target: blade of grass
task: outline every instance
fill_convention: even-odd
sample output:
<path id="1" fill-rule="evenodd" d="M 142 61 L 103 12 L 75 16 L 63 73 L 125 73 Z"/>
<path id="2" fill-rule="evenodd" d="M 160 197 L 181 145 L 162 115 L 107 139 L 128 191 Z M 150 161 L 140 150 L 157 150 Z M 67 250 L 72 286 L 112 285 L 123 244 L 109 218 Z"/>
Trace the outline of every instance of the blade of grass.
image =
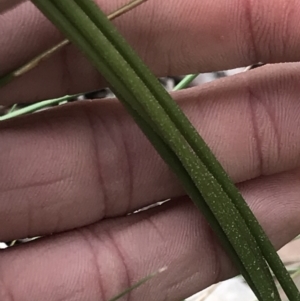
<path id="1" fill-rule="evenodd" d="M 156 272 L 151 274 L 140 280 L 136 283 L 122 292 L 116 296 L 108 300 L 111 301 L 116 301 L 120 299 L 124 296 L 126 295 L 135 289 L 139 287 L 147 282 L 159 274 L 165 271 L 168 268 L 162 268 Z"/>
<path id="2" fill-rule="evenodd" d="M 11 113 L 17 109 L 17 104 L 14 104 L 10 109 L 8 113 Z"/>
<path id="3" fill-rule="evenodd" d="M 14 104 L 6 115 L 2 117 L 0 115 L 0 121 L 9 119 L 34 112 L 51 105 L 66 103 L 71 99 L 78 97 L 78 96 L 82 94 L 79 94 L 75 95 L 67 95 L 60 98 L 51 99 L 42 101 L 35 104 L 29 105 L 25 108 L 24 108 L 17 110 L 17 104 Z M 174 91 L 186 88 L 198 75 L 186 75 L 178 85 L 174 87 L 173 91 Z M 123 8 L 128 10 L 129 4 Z M 138 0 L 142 2 L 146 0 Z M 134 2 L 138 2 L 136 1 L 131 1 Z"/>
<path id="4" fill-rule="evenodd" d="M 128 3 L 124 5 L 118 9 L 114 12 L 110 14 L 108 18 L 111 20 L 112 20 L 132 10 L 138 6 L 144 3 L 149 0 L 133 0 Z"/>
<path id="5" fill-rule="evenodd" d="M 79 95 L 68 95 L 58 98 L 42 101 L 25 107 L 21 109 L 15 110 L 5 115 L 1 116 L 0 117 L 0 121 L 2 121 L 13 118 L 19 116 L 35 112 L 36 111 L 42 109 L 47 106 L 55 105 L 67 100 L 73 99 L 73 98 L 78 96 L 82 94 L 77 94 Z"/>
<path id="6" fill-rule="evenodd" d="M 192 75 L 188 75 L 184 77 L 182 81 L 178 82 L 180 83 L 174 87 L 173 91 L 177 91 L 187 87 L 198 75 L 199 74 L 190 74 Z"/>

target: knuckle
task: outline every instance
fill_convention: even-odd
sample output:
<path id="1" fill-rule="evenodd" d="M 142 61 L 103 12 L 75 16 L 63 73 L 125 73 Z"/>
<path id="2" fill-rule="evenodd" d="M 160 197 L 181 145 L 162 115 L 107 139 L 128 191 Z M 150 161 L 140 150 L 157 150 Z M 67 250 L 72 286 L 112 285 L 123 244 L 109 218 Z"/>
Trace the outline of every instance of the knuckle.
<path id="1" fill-rule="evenodd" d="M 99 112 L 86 109 L 86 117 L 88 121 L 88 125 L 90 130 L 92 155 L 94 158 L 94 164 L 98 178 L 99 195 L 102 195 L 102 201 L 104 205 L 104 216 L 126 213 L 129 208 L 133 192 L 132 158 L 127 135 L 125 135 L 126 127 L 118 118 L 117 113 L 114 113 L 112 109 L 106 111 L 107 107 L 103 106 L 103 110 Z M 118 201 L 122 198 L 122 202 Z"/>
<path id="2" fill-rule="evenodd" d="M 278 161 L 280 157 L 281 147 L 281 137 L 275 109 L 272 105 L 275 101 L 270 101 L 267 89 L 262 89 L 253 83 L 248 82 L 246 86 L 247 88 L 249 107 L 250 118 L 252 126 L 253 150 L 258 175 L 267 175 L 270 171 L 273 161 Z"/>
<path id="3" fill-rule="evenodd" d="M 245 0 L 241 2 L 243 7 L 243 18 L 245 30 L 248 34 L 246 36 L 246 45 L 247 43 L 246 51 L 247 51 L 246 55 L 248 59 L 252 62 L 259 62 L 260 60 L 260 53 L 258 52 L 257 43 L 258 45 L 257 39 L 258 37 L 257 32 L 260 27 L 254 20 L 253 15 L 254 15 L 254 11 L 256 6 L 254 1 L 252 0 Z"/>
<path id="4" fill-rule="evenodd" d="M 247 51 L 248 51 L 247 55 L 252 62 L 276 62 L 291 56 L 291 51 L 290 46 L 294 44 L 296 38 L 294 34 L 292 34 L 295 28 L 295 9 L 298 5 L 295 0 L 289 1 L 272 1 L 274 2 L 251 0 L 245 0 L 241 2 L 243 7 L 243 15 L 244 25 L 248 33 Z"/>
<path id="5" fill-rule="evenodd" d="M 129 266 L 126 259 L 127 257 L 124 253 L 120 245 L 120 243 L 109 230 L 105 226 L 100 229 L 98 227 L 91 226 L 78 230 L 82 237 L 91 261 L 92 269 L 93 273 L 91 274 L 101 296 L 103 300 L 109 299 L 106 296 L 115 295 L 127 288 L 131 286 L 132 281 L 130 275 Z M 109 259 L 103 261 L 103 258 Z"/>

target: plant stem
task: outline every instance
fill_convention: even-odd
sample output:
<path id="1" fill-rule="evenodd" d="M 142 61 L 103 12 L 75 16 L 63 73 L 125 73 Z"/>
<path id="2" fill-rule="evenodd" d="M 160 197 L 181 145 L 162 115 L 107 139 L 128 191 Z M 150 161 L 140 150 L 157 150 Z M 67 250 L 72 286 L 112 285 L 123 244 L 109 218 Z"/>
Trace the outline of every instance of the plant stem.
<path id="1" fill-rule="evenodd" d="M 182 81 L 178 82 L 180 83 L 174 87 L 173 91 L 177 91 L 187 87 L 198 75 L 199 74 L 190 74 L 192 75 L 188 75 L 184 77 Z"/>
<path id="2" fill-rule="evenodd" d="M 8 113 L 9 114 L 16 110 L 17 106 L 17 104 L 14 104 L 10 109 Z"/>
<path id="3" fill-rule="evenodd" d="M 149 0 L 133 0 L 118 9 L 114 12 L 110 14 L 109 13 L 108 19 L 112 20 L 130 11 L 136 7 Z"/>
<path id="4" fill-rule="evenodd" d="M 9 73 L 1 77 L 0 78 L 0 88 L 6 85 L 16 78 L 21 76 L 38 66 L 41 62 L 47 59 L 60 50 L 64 47 L 70 44 L 70 42 L 67 38 L 56 45 L 47 50 L 40 54 L 30 61 L 24 65 Z M 132 0 L 115 11 L 108 15 L 108 19 L 112 20 L 122 15 L 136 7 L 149 0 Z"/>
<path id="5" fill-rule="evenodd" d="M 35 112 L 35 111 L 43 109 L 45 106 L 49 106 L 59 104 L 60 102 L 72 99 L 82 94 L 77 94 L 79 95 L 68 95 L 58 98 L 42 101 L 25 107 L 25 108 L 14 110 L 6 115 L 0 116 L 0 121 L 2 121 L 13 118 L 19 116 Z"/>
<path id="6" fill-rule="evenodd" d="M 135 289 L 139 287 L 147 282 L 159 274 L 165 271 L 168 268 L 162 268 L 156 272 L 151 274 L 140 280 L 136 283 L 122 292 L 116 296 L 108 300 L 111 301 L 116 301 L 120 299 L 124 296 L 126 295 Z"/>

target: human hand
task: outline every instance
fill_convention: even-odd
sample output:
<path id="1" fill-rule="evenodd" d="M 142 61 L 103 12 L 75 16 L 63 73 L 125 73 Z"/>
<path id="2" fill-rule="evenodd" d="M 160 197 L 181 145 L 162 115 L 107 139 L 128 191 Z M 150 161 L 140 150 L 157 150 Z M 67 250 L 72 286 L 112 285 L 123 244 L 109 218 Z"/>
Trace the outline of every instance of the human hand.
<path id="1" fill-rule="evenodd" d="M 44 301 L 107 300 L 145 276 L 165 266 L 169 269 L 128 295 L 130 300 L 179 300 L 218 281 L 232 276 L 237 272 L 209 229 L 204 218 L 187 198 L 177 181 L 118 102 L 111 100 L 76 103 L 21 118 L 0 123 L 1 154 L 0 159 L 0 242 L 22 237 L 54 234 L 47 238 L 0 252 L 0 300 Z M 265 67 L 174 94 L 176 99 L 236 183 L 276 247 L 279 248 L 299 233 L 300 193 L 300 144 L 299 63 L 290 63 Z M 146 62 L 158 76 L 210 71 L 245 66 L 258 61 L 268 62 L 295 61 L 299 59 L 300 39 L 298 38 L 300 5 L 297 1 L 185 1 L 181 0 L 159 1 L 153 0 L 114 22 Z M 69 46 L 28 74 L 0 90 L 0 103 L 6 105 L 14 103 L 34 101 L 97 88 L 103 85 L 103 80 L 74 47 Z M 28 1 L 0 15 L 0 50 L 1 74 L 8 72 L 61 40 L 61 36 L 54 28 Z M 174 199 L 161 206 L 136 214 L 125 216 L 129 212 L 167 198 Z M 97 1 L 107 13 L 120 6 L 121 1 L 103 1 Z M 7 8 L 9 1 L 0 0 L 0 8 Z"/>

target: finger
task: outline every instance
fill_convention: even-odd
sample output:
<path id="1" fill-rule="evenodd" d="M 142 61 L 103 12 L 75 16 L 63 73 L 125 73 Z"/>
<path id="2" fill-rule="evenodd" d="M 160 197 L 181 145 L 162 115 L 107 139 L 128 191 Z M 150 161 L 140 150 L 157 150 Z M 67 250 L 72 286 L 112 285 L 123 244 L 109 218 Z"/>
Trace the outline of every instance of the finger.
<path id="1" fill-rule="evenodd" d="M 82 229 L 51 238 L 31 243 L 19 248 L 1 251 L 0 264 L 0 292 L 1 300 L 30 301 L 40 300 L 51 301 L 66 300 L 108 300 L 150 273 L 167 265 L 168 270 L 133 292 L 128 297 L 130 301 L 141 300 L 180 300 L 214 283 L 233 276 L 236 272 L 209 229 L 205 220 L 198 210 L 188 200 L 180 199 L 139 214 L 107 221 Z M 261 222 L 276 247 L 279 248 L 298 234 L 300 230 L 299 216 L 300 212 L 300 170 L 274 176 L 265 177 L 244 183 L 241 187 L 242 192 Z"/>
<path id="2" fill-rule="evenodd" d="M 299 59 L 299 52 L 300 42 L 298 37 L 299 27 L 298 16 L 300 12 L 300 1 L 286 1 L 282 0 L 266 1 L 212 1 L 208 0 L 198 1 L 170 0 L 172 1 L 149 1 L 134 11 L 123 16 L 114 22 L 129 42 L 133 46 L 156 75 L 174 75 L 232 68 L 262 61 L 267 62 L 292 61 Z M 70 46 L 36 69 L 13 84 L 1 89 L 0 99 L 6 103 L 31 101 L 99 88 L 102 82 L 98 74 L 74 47 Z M 0 18 L 1 37 L 0 58 L 2 65 L 1 74 L 19 66 L 61 40 L 61 36 L 47 20 L 35 9 L 31 3 L 25 3 L 17 9 L 6 14 Z M 99 5 L 107 14 L 125 2 L 116 0 L 112 1 L 98 0 Z M 27 26 L 17 26 L 16 20 L 20 23 Z"/>
<path id="3" fill-rule="evenodd" d="M 135 124 L 118 103 L 113 100 L 84 102 L 48 111 L 0 124 L 0 141 L 1 145 L 0 168 L 0 241 L 15 238 L 47 234 L 66 230 L 96 222 L 102 218 L 122 215 L 157 201 L 185 194 L 182 187 Z M 186 113 L 234 181 L 240 182 L 263 175 L 276 173 L 298 167 L 300 162 L 300 127 L 299 78 L 299 65 L 287 65 L 266 67 L 246 73 L 239 77 L 231 77 L 199 88 L 191 89 L 177 94 L 176 98 Z"/>

